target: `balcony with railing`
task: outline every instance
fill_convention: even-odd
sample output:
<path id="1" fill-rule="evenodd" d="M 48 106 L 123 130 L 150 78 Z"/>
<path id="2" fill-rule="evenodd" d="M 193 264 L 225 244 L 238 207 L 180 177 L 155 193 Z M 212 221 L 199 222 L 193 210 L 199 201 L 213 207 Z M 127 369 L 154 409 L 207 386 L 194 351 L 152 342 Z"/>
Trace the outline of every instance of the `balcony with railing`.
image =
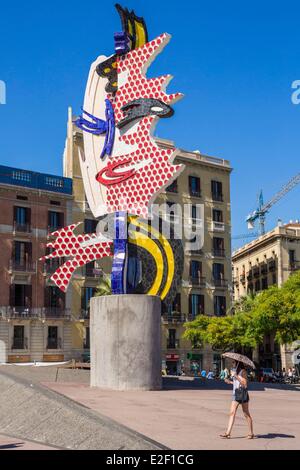
<path id="1" fill-rule="evenodd" d="M 216 279 L 217 278 L 212 278 L 211 282 L 214 287 L 219 288 L 227 288 L 228 286 L 228 280 L 220 278 Z"/>
<path id="2" fill-rule="evenodd" d="M 83 320 L 89 320 L 90 318 L 90 309 L 81 309 L 80 314 L 80 319 Z"/>
<path id="3" fill-rule="evenodd" d="M 189 193 L 190 196 L 193 197 L 197 198 L 201 198 L 201 190 L 194 190 L 190 188 Z"/>
<path id="4" fill-rule="evenodd" d="M 29 223 L 20 223 L 16 221 L 14 221 L 13 224 L 13 234 L 20 233 L 24 234 L 28 234 L 31 233 L 31 224 Z"/>
<path id="5" fill-rule="evenodd" d="M 185 314 L 178 312 L 175 311 L 171 312 L 166 312 L 162 314 L 162 319 L 163 323 L 170 323 L 174 324 L 179 323 L 184 323 L 188 320 L 185 319 L 187 318 Z"/>
<path id="6" fill-rule="evenodd" d="M 212 255 L 215 257 L 220 257 L 224 258 L 225 256 L 225 249 L 221 248 L 213 248 L 212 251 Z"/>
<path id="7" fill-rule="evenodd" d="M 168 339 L 167 342 L 167 349 L 179 349 L 180 347 L 180 340 L 178 339 Z"/>
<path id="8" fill-rule="evenodd" d="M 14 337 L 11 349 L 14 350 L 27 350 L 28 348 L 28 338 L 26 337 Z"/>
<path id="9" fill-rule="evenodd" d="M 0 317 L 3 319 L 31 319 L 38 318 L 39 314 L 38 309 L 34 309 L 24 306 L 1 306 L 0 309 Z"/>
<path id="10" fill-rule="evenodd" d="M 62 342 L 61 338 L 57 337 L 48 337 L 47 340 L 47 349 L 62 349 Z"/>
<path id="11" fill-rule="evenodd" d="M 98 270 L 94 264 L 91 265 L 87 264 L 84 269 L 84 274 L 86 277 L 93 278 L 99 278 L 101 271 L 99 268 Z"/>
<path id="12" fill-rule="evenodd" d="M 32 260 L 20 260 L 10 259 L 9 264 L 9 273 L 16 272 L 31 273 L 35 273 L 36 271 L 36 263 L 31 261 Z"/>
<path id="13" fill-rule="evenodd" d="M 212 195 L 212 200 L 218 202 L 223 202 L 223 195 L 224 194 L 220 193 L 213 192 Z"/>
<path id="14" fill-rule="evenodd" d="M 58 307 L 45 307 L 43 308 L 42 308 L 40 313 L 42 318 L 47 319 L 61 319 L 70 320 L 71 316 L 71 310 L 69 309 Z"/>
<path id="15" fill-rule="evenodd" d="M 170 184 L 172 185 L 170 185 L 166 188 L 166 192 L 173 193 L 178 193 L 178 185 L 177 180 L 174 181 Z"/>
<path id="16" fill-rule="evenodd" d="M 57 269 L 63 265 L 65 261 L 64 258 L 60 258 L 58 259 L 54 259 L 46 260 L 46 261 L 43 265 L 43 275 L 50 275 L 54 273 Z"/>
<path id="17" fill-rule="evenodd" d="M 289 270 L 292 271 L 296 271 L 300 270 L 300 262 L 298 261 L 293 261 L 289 263 Z"/>
<path id="18" fill-rule="evenodd" d="M 63 227 L 62 225 L 58 224 L 56 225 L 48 225 L 47 229 L 48 233 L 48 238 L 52 236 L 52 232 L 53 233 L 57 231 L 62 229 Z"/>
<path id="19" fill-rule="evenodd" d="M 197 287 L 205 287 L 206 285 L 206 278 L 202 276 L 190 276 L 189 280 L 191 285 Z"/>
<path id="20" fill-rule="evenodd" d="M 188 254 L 192 256 L 197 255 L 202 255 L 204 254 L 202 249 L 196 249 L 194 250 L 192 249 L 188 251 Z"/>
<path id="21" fill-rule="evenodd" d="M 211 228 L 212 231 L 220 232 L 224 232 L 225 230 L 225 226 L 224 222 L 212 221 Z"/>

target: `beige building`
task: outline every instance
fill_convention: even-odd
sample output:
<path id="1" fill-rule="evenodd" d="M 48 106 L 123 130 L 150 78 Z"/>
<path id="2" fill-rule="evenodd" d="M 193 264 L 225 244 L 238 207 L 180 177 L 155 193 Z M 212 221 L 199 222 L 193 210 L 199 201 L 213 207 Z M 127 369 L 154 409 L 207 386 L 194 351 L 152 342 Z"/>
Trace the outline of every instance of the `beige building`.
<path id="1" fill-rule="evenodd" d="M 209 350 L 198 349 L 182 339 L 183 323 L 199 314 L 224 316 L 230 307 L 231 297 L 231 287 L 230 180 L 231 167 L 228 161 L 203 155 L 199 152 L 188 152 L 182 149 L 176 159 L 176 163 L 184 163 L 187 167 L 173 184 L 157 198 L 156 203 L 178 204 L 182 207 L 187 204 L 190 211 L 188 215 L 182 209 L 184 224 L 204 224 L 204 243 L 202 249 L 195 251 L 189 251 L 185 248 L 183 280 L 172 308 L 162 314 L 162 366 L 172 372 L 177 373 L 184 369 L 189 372 L 193 367 L 220 368 L 220 353 Z M 100 268 L 109 273 L 111 262 L 107 259 L 88 267 L 89 276 L 84 268 L 81 273 L 75 274 L 72 284 L 72 312 L 78 319 L 73 328 L 73 348 L 79 354 L 84 345 L 88 351 L 89 319 L 89 300 L 95 291 Z M 73 179 L 73 222 L 85 220 L 85 231 L 93 231 L 95 223 L 86 201 L 79 163 L 78 147 L 83 145 L 82 133 L 72 124 L 72 113 L 69 109 L 66 145 L 64 155 L 64 176 Z M 158 144 L 163 147 L 173 147 L 173 142 L 157 139 Z M 203 220 L 198 219 L 197 204 L 204 208 Z"/>
<path id="2" fill-rule="evenodd" d="M 234 300 L 236 300 L 250 293 L 257 293 L 273 285 L 281 286 L 288 278 L 291 274 L 300 268 L 300 224 L 297 222 L 291 222 L 282 226 L 281 222 L 277 227 L 235 251 L 232 256 L 233 272 Z M 273 337 L 269 336 L 264 339 L 264 344 L 260 345 L 257 352 L 259 355 L 259 361 L 262 367 L 272 367 L 277 370 L 282 367 L 288 368 L 292 365 L 291 358 L 291 351 L 288 346 L 280 348 L 274 341 Z"/>

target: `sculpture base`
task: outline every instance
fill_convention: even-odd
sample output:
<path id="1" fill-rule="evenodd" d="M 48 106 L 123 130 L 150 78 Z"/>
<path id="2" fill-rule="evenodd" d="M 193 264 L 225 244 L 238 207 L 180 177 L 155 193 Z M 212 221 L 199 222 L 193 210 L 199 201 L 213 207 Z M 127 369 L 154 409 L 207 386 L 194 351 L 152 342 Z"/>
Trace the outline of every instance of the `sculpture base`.
<path id="1" fill-rule="evenodd" d="M 130 295 L 116 295 L 97 297 L 92 298 L 90 304 L 90 331 L 91 353 L 91 386 L 107 389 L 118 390 L 161 390 L 161 301 L 159 297 L 155 296 L 128 294 Z"/>

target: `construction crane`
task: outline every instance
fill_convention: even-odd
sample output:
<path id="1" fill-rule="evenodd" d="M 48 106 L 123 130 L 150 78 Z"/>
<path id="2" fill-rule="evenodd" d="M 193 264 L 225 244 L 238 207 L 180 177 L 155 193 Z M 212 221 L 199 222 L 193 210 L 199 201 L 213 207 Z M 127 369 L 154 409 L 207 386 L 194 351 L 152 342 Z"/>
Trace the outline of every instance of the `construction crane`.
<path id="1" fill-rule="evenodd" d="M 259 222 L 259 234 L 262 235 L 265 233 L 265 223 L 266 215 L 269 211 L 272 206 L 276 203 L 297 185 L 300 181 L 300 173 L 299 173 L 291 179 L 279 192 L 277 192 L 271 200 L 264 205 L 262 189 L 259 195 L 258 202 L 258 208 L 247 217 L 246 220 L 249 229 L 253 229 L 257 218 Z"/>

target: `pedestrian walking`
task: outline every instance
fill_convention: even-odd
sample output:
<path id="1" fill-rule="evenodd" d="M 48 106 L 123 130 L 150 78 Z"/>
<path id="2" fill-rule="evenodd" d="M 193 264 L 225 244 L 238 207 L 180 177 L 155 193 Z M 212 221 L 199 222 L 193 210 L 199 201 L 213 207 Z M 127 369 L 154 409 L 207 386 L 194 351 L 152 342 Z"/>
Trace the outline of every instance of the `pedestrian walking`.
<path id="1" fill-rule="evenodd" d="M 248 425 L 249 431 L 247 437 L 249 439 L 254 439 L 253 426 L 253 421 L 249 411 L 249 402 L 248 383 L 247 372 L 244 363 L 235 361 L 233 363 L 233 368 L 231 372 L 231 379 L 226 378 L 225 381 L 228 384 L 232 384 L 233 386 L 232 402 L 231 405 L 228 425 L 225 433 L 220 435 L 221 438 L 230 438 L 236 415 L 237 410 L 240 404 L 241 404 L 244 415 Z"/>

